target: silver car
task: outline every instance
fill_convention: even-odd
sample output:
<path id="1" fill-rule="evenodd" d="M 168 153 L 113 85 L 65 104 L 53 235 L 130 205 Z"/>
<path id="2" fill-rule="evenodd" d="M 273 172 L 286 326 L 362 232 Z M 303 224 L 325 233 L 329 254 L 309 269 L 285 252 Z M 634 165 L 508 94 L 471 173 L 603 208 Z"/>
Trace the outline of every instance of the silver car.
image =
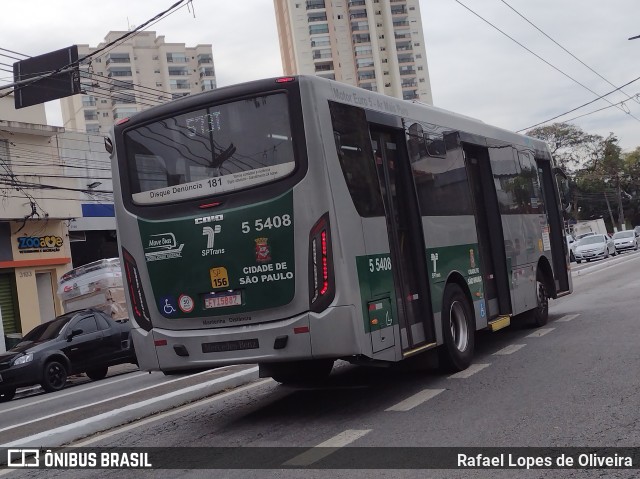
<path id="1" fill-rule="evenodd" d="M 596 234 L 582 238 L 578 241 L 574 249 L 574 254 L 577 263 L 581 263 L 582 259 L 588 262 L 592 259 L 607 258 L 611 255 L 614 256 L 617 254 L 614 241 L 606 235 L 600 234 Z"/>
<path id="2" fill-rule="evenodd" d="M 617 232 L 613 236 L 614 243 L 617 253 L 625 250 L 638 250 L 639 243 L 639 239 L 634 230 L 625 230 Z"/>

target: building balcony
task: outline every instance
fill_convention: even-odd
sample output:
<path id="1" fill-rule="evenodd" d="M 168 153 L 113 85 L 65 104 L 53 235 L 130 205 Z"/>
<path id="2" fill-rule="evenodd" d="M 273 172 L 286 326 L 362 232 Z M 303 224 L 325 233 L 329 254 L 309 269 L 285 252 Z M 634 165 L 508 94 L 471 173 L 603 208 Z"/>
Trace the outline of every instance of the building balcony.
<path id="1" fill-rule="evenodd" d="M 108 78 L 117 77 L 132 77 L 132 73 L 129 69 L 129 71 L 119 71 L 109 72 L 107 76 Z"/>
<path id="2" fill-rule="evenodd" d="M 208 76 L 215 76 L 215 73 L 213 69 L 212 68 L 209 68 L 201 70 L 199 75 L 201 79 L 202 78 Z"/>
<path id="3" fill-rule="evenodd" d="M 398 57 L 398 63 L 411 63 L 415 62 L 415 59 L 412 57 Z"/>
<path id="4" fill-rule="evenodd" d="M 128 98 L 113 98 L 111 102 L 112 107 L 118 104 L 135 104 L 136 102 L 135 97 L 132 97 Z"/>
<path id="5" fill-rule="evenodd" d="M 366 5 L 366 4 L 365 0 L 351 0 L 348 2 L 348 6 L 349 8 L 356 7 L 361 7 Z"/>
<path id="6" fill-rule="evenodd" d="M 393 15 L 397 15 L 404 14 L 404 15 L 408 14 L 408 10 L 403 6 L 399 7 L 392 7 L 391 10 L 391 14 Z"/>
<path id="7" fill-rule="evenodd" d="M 332 58 L 332 54 L 331 53 L 327 53 L 317 54 L 317 52 L 314 52 L 313 55 L 313 60 L 315 61 L 325 59 L 330 59 Z"/>
<path id="8" fill-rule="evenodd" d="M 363 12 L 359 12 L 353 13 L 349 15 L 350 19 L 367 18 L 367 14 L 366 11 L 361 11 Z"/>
<path id="9" fill-rule="evenodd" d="M 399 72 L 401 76 L 410 75 L 414 75 L 416 74 L 416 70 L 412 69 L 408 69 L 404 70 L 401 69 Z"/>
<path id="10" fill-rule="evenodd" d="M 416 87 L 418 86 L 416 81 L 410 81 L 408 82 L 402 82 L 401 85 L 402 88 Z"/>
<path id="11" fill-rule="evenodd" d="M 179 55 L 168 53 L 167 52 L 166 59 L 168 63 L 187 63 L 189 58 L 184 55 Z"/>
<path id="12" fill-rule="evenodd" d="M 361 83 L 360 82 L 359 87 L 370 91 L 377 92 L 377 85 L 374 83 L 369 83 L 371 82 L 367 83 Z"/>
<path id="13" fill-rule="evenodd" d="M 325 1 L 323 0 L 308 0 L 306 3 L 306 9 L 309 10 L 325 9 Z"/>
<path id="14" fill-rule="evenodd" d="M 169 73 L 168 71 L 169 76 L 188 76 L 190 75 L 189 71 L 185 69 L 183 70 L 179 70 L 169 69 Z"/>
<path id="15" fill-rule="evenodd" d="M 361 35 L 357 34 L 359 35 L 353 35 L 352 40 L 353 38 L 353 43 L 359 44 L 360 43 L 370 43 L 371 41 L 370 35 Z"/>
<path id="16" fill-rule="evenodd" d="M 311 46 L 312 48 L 317 47 L 329 46 L 331 45 L 330 41 L 320 41 L 314 40 L 312 41 L 311 42 Z"/>
<path id="17" fill-rule="evenodd" d="M 309 26 L 309 34 L 312 35 L 321 34 L 325 34 L 329 33 L 329 29 L 327 25 L 320 25 L 314 26 L 316 25 L 313 25 Z"/>
<path id="18" fill-rule="evenodd" d="M 401 21 L 397 21 L 393 22 L 393 26 L 394 28 L 399 27 L 407 27 L 410 25 L 409 21 L 405 20 Z"/>
<path id="19" fill-rule="evenodd" d="M 329 62 L 331 63 L 321 64 L 316 64 L 315 67 L 315 72 L 320 72 L 333 71 L 334 67 L 333 62 Z"/>
<path id="20" fill-rule="evenodd" d="M 308 19 L 308 23 L 323 21 L 327 21 L 327 17 L 326 14 L 319 15 L 315 14 L 317 15 L 309 16 Z"/>
<path id="21" fill-rule="evenodd" d="M 105 61 L 105 65 L 116 64 L 125 64 L 130 63 L 130 61 L 129 57 L 125 57 L 127 58 L 109 58 Z"/>
<path id="22" fill-rule="evenodd" d="M 112 84 L 110 85 L 109 90 L 112 91 L 131 90 L 135 89 L 132 83 L 126 81 L 114 80 Z"/>
<path id="23" fill-rule="evenodd" d="M 366 81 L 373 80 L 377 77 L 375 77 L 375 72 L 371 71 L 373 72 L 368 72 L 358 73 L 358 81 Z"/>
<path id="24" fill-rule="evenodd" d="M 198 65 L 205 64 L 212 64 L 213 62 L 212 57 L 210 56 L 205 56 L 199 55 L 197 61 Z"/>

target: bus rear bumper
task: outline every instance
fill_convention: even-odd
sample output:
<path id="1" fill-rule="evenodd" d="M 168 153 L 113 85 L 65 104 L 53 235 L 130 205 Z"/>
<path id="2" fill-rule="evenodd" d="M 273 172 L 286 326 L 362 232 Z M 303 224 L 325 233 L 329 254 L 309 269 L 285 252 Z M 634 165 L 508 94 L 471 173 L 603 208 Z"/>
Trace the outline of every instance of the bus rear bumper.
<path id="1" fill-rule="evenodd" d="M 360 347 L 355 329 L 355 308 L 351 306 L 334 306 L 319 314 L 308 312 L 292 318 L 267 323 L 211 329 L 187 330 L 173 330 L 154 328 L 149 332 L 139 329 L 132 331 L 140 369 L 147 370 L 178 371 L 183 370 L 199 370 L 235 364 L 247 364 L 304 360 L 322 358 L 338 358 L 360 354 Z"/>

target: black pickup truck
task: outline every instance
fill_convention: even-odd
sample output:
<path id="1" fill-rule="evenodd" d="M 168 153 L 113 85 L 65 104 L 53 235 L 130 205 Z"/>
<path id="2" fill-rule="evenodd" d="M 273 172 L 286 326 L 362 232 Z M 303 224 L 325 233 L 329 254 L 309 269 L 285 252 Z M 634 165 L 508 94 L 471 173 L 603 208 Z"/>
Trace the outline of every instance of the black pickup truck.
<path id="1" fill-rule="evenodd" d="M 110 318 L 102 311 L 95 309 L 84 309 L 65 314 L 39 325 L 24 336 L 21 342 L 7 352 L 0 355 L 0 402 L 9 401 L 15 396 L 16 388 L 38 384 L 47 392 L 60 390 L 64 387 L 68 376 L 83 373 L 93 380 L 105 378 L 109 366 L 126 363 L 137 363 L 131 335 L 131 325 L 129 321 L 116 321 Z"/>

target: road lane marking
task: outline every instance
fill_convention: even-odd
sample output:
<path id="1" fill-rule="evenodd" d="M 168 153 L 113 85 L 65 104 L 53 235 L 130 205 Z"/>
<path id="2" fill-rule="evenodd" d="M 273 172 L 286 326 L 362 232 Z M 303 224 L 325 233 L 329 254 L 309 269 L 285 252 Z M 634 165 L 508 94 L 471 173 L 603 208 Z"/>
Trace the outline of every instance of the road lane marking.
<path id="1" fill-rule="evenodd" d="M 286 466 L 308 466 L 326 457 L 331 454 L 336 450 L 349 444 L 369 433 L 371 429 L 365 430 L 347 430 L 308 450 L 283 463 Z"/>
<path id="2" fill-rule="evenodd" d="M 462 379 L 467 378 L 491 365 L 489 364 L 477 363 L 479 364 L 471 364 L 468 368 L 464 370 L 447 377 L 453 379 Z"/>
<path id="3" fill-rule="evenodd" d="M 211 370 L 206 370 L 194 374 L 185 376 L 142 388 L 134 391 L 111 397 L 95 402 L 79 406 L 37 418 L 21 423 L 3 428 L 0 429 L 0 433 L 9 430 L 13 429 L 54 417 L 63 414 L 91 407 L 135 394 L 147 390 L 163 386 L 175 382 L 183 380 L 211 372 Z"/>
<path id="4" fill-rule="evenodd" d="M 214 396 L 202 399 L 174 409 L 139 420 L 123 426 L 119 426 L 103 433 L 99 433 L 91 438 L 77 442 L 73 442 L 68 446 L 78 447 L 82 447 L 107 439 L 111 437 L 151 423 L 163 420 L 167 418 L 199 407 L 203 407 L 214 402 L 225 399 L 229 396 L 260 386 L 264 385 L 269 382 L 273 382 L 272 378 L 268 378 L 249 384 L 235 388 L 233 390 L 221 393 Z"/>
<path id="5" fill-rule="evenodd" d="M 252 368 L 240 371 L 208 381 L 174 391 L 146 400 L 124 406 L 116 410 L 109 411 L 69 424 L 35 434 L 6 444 L 0 445 L 0 448 L 14 447 L 56 435 L 80 427 L 96 422 L 100 422 L 126 411 L 133 411 L 161 401 L 169 399 L 195 391 L 207 388 L 215 384 L 228 380 L 251 374 L 258 372 L 258 366 Z M 21 425 L 17 425 L 0 430 L 2 431 L 18 427 Z M 57 416 L 59 414 L 55 414 L 47 417 Z"/>
<path id="6" fill-rule="evenodd" d="M 141 372 L 141 373 L 122 378 L 117 379 L 110 381 L 102 381 L 98 384 L 75 390 L 78 386 L 77 386 L 71 390 L 58 395 L 47 394 L 47 396 L 43 399 L 27 403 L 23 403 L 18 406 L 0 410 L 0 414 L 35 405 L 54 400 L 60 398 L 87 391 L 119 382 L 147 375 L 149 374 L 145 372 Z"/>
<path id="7" fill-rule="evenodd" d="M 513 353 L 517 351 L 526 346 L 525 344 L 515 344 L 507 346 L 506 347 L 492 354 L 495 355 L 508 355 Z"/>
<path id="8" fill-rule="evenodd" d="M 434 397 L 444 391 L 446 389 L 425 389 L 415 394 L 391 407 L 388 408 L 384 411 L 408 411 L 428 400 Z"/>
<path id="9" fill-rule="evenodd" d="M 576 318 L 580 314 L 568 314 L 570 315 L 566 315 L 556 320 L 558 322 L 568 322 Z"/>
<path id="10" fill-rule="evenodd" d="M 549 333 L 555 329 L 556 328 L 541 328 L 536 331 L 526 336 L 527 337 L 541 337 Z"/>

